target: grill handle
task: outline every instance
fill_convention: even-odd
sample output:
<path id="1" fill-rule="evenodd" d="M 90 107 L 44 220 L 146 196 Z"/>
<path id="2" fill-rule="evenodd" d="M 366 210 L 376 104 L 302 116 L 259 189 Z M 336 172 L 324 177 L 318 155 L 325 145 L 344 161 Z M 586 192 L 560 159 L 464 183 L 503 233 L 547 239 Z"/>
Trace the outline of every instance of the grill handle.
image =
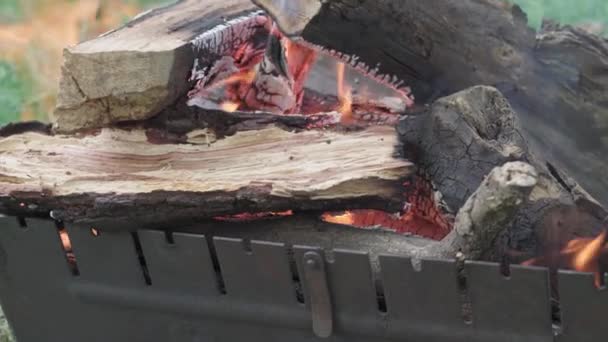
<path id="1" fill-rule="evenodd" d="M 310 251 L 303 254 L 304 275 L 304 279 L 307 284 L 309 294 L 310 306 L 312 317 L 312 328 L 315 335 L 321 338 L 327 338 L 331 336 L 333 332 L 333 316 L 332 307 L 328 284 L 326 274 L 324 259 L 319 252 Z"/>

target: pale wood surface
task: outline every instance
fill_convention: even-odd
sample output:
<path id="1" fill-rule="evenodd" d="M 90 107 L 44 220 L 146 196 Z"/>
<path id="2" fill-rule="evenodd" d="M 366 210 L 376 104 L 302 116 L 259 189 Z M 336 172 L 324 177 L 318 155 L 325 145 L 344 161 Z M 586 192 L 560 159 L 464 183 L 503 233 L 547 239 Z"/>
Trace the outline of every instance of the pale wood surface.
<path id="1" fill-rule="evenodd" d="M 413 165 L 408 161 L 396 158 L 397 134 L 392 127 L 373 127 L 363 131 L 344 133 L 328 131 L 307 131 L 295 133 L 272 127 L 261 130 L 241 132 L 225 139 L 215 140 L 213 134 L 203 130 L 191 135 L 191 144 L 150 144 L 144 130 L 125 131 L 106 129 L 93 136 L 49 136 L 30 133 L 0 139 L 0 211 L 25 210 L 40 214 L 47 210 L 64 211 L 70 219 L 130 215 L 130 209 L 152 216 L 162 212 L 168 215 L 181 215 L 180 210 L 185 208 L 192 217 L 209 217 L 214 215 L 247 211 L 347 208 L 351 206 L 390 208 L 398 210 L 403 200 L 401 183 L 412 171 Z M 99 203 L 107 203 L 108 207 L 100 207 Z"/>
<path id="2" fill-rule="evenodd" d="M 228 20 L 253 12 L 256 7 L 248 0 L 182 0 L 175 4 L 153 10 L 140 15 L 121 27 L 89 41 L 64 49 L 65 58 L 55 114 L 55 129 L 64 133 L 90 127 L 101 127 L 115 122 L 146 119 L 156 114 L 187 92 L 192 87 L 188 80 L 195 56 L 191 42 L 200 34 L 223 24 Z"/>

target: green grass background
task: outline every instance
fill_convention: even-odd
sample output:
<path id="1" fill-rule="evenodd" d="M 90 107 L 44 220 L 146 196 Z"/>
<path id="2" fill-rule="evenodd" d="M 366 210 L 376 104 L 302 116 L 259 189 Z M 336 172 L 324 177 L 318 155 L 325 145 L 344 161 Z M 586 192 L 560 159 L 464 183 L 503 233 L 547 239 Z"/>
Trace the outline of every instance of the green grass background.
<path id="1" fill-rule="evenodd" d="M 539 27 L 543 17 L 554 19 L 567 24 L 574 24 L 591 21 L 604 24 L 608 24 L 608 1 L 604 0 L 513 0 L 525 10 L 528 15 L 530 25 L 535 28 Z"/>
<path id="2" fill-rule="evenodd" d="M 539 27 L 543 17 L 555 19 L 563 23 L 574 24 L 592 21 L 608 25 L 608 0 L 515 0 L 514 2 L 522 6 L 528 15 L 530 24 L 534 29 Z M 25 103 L 32 103 L 31 99 L 35 96 L 32 90 L 32 83 L 26 72 L 20 71 L 16 66 L 0 59 L 0 125 L 7 122 L 18 120 L 23 107 Z M 12 23 L 27 19 L 22 17 L 24 12 L 20 5 L 20 0 L 0 0 L 0 23 Z M 137 2 L 142 8 L 157 5 L 168 0 L 123 0 L 127 2 Z M 45 113 L 37 113 L 40 118 L 46 117 Z"/>

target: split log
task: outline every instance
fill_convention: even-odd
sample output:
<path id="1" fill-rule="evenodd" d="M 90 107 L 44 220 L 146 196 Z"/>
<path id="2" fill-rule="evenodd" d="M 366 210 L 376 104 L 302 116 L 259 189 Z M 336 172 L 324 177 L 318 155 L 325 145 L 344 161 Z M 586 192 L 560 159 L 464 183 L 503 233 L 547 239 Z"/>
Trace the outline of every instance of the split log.
<path id="1" fill-rule="evenodd" d="M 272 127 L 264 129 L 239 133 L 218 141 L 210 131 L 199 130 L 186 144 L 151 144 L 145 130 L 137 129 L 129 131 L 105 129 L 95 135 L 81 136 L 51 136 L 29 133 L 0 139 L 0 213 L 27 216 L 47 216 L 52 210 L 54 218 L 66 221 L 91 221 L 107 219 L 115 223 L 122 221 L 135 225 L 147 222 L 177 222 L 184 219 L 192 220 L 236 213 L 293 210 L 343 210 L 347 208 L 375 208 L 397 212 L 404 204 L 402 181 L 412 173 L 413 164 L 396 156 L 397 137 L 392 127 L 373 127 L 363 131 L 344 133 L 328 131 L 306 131 L 295 133 Z"/>
<path id="2" fill-rule="evenodd" d="M 202 129 L 211 129 L 219 139 L 242 131 L 257 130 L 273 125 L 289 130 L 299 131 L 316 127 L 339 126 L 340 116 L 335 112 L 320 113 L 313 115 L 303 115 L 297 114 L 283 115 L 257 111 L 253 112 L 247 112 L 237 111 L 230 113 L 219 110 L 209 110 L 194 106 L 189 106 L 183 101 L 179 101 L 173 105 L 167 108 L 160 114 L 142 123 L 138 122 L 127 122 L 116 126 L 120 127 L 143 126 L 149 129 L 157 130 L 164 136 L 168 137 L 175 142 L 186 142 L 187 136 L 190 132 Z"/>
<path id="3" fill-rule="evenodd" d="M 522 123 L 522 133 L 539 155 L 557 168 L 571 175 L 604 204 L 608 204 L 608 176 L 604 170 L 608 169 L 608 129 L 608 115 L 605 96 L 608 81 L 601 70 L 608 68 L 608 41 L 580 29 L 547 24 L 537 35 L 527 25 L 526 16 L 518 6 L 495 0 L 431 0 L 427 1 L 407 0 L 362 1 L 356 0 L 327 0 L 320 7 L 318 0 L 297 0 L 287 6 L 280 0 L 253 0 L 267 9 L 278 21 L 284 31 L 323 48 L 342 52 L 344 61 L 351 61 L 353 56 L 369 66 L 378 66 L 378 74 L 394 75 L 411 87 L 419 103 L 456 92 L 475 85 L 492 85 L 500 89 L 515 108 Z"/>
<path id="4" fill-rule="evenodd" d="M 143 13 L 119 29 L 107 33 L 97 38 L 66 49 L 57 106 L 54 114 L 56 130 L 66 132 L 87 128 L 105 126 L 115 122 L 146 119 L 153 116 L 185 94 L 193 86 L 188 80 L 195 56 L 191 41 L 201 34 L 221 25 L 226 21 L 252 12 L 254 7 L 249 0 L 183 0 L 171 5 Z"/>

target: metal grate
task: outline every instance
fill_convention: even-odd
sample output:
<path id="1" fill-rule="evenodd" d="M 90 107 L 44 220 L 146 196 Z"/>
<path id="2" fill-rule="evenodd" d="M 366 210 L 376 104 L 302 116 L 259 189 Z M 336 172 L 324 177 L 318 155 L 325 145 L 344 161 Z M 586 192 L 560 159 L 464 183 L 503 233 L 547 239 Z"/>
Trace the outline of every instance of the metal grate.
<path id="1" fill-rule="evenodd" d="M 512 267 L 508 278 L 501 275 L 498 264 L 472 262 L 465 264 L 466 288 L 459 284 L 459 267 L 454 261 L 424 260 L 418 268 L 409 259 L 396 256 L 379 256 L 380 276 L 376 277 L 367 254 L 360 251 L 328 251 L 300 246 L 289 248 L 282 244 L 223 238 L 208 240 L 201 235 L 153 231 L 123 232 L 97 231 L 67 227 L 78 272 L 74 273 L 59 239 L 56 225 L 50 221 L 29 219 L 21 223 L 14 218 L 0 218 L 0 300 L 19 342 L 74 341 L 253 341 L 322 341 L 377 342 L 386 341 L 551 341 L 578 342 L 603 340 L 608 334 L 608 326 L 600 320 L 608 314 L 608 295 L 594 288 L 592 275 L 560 271 L 559 286 L 561 295 L 562 333 L 555 336 L 549 298 L 548 270 L 542 268 Z"/>

